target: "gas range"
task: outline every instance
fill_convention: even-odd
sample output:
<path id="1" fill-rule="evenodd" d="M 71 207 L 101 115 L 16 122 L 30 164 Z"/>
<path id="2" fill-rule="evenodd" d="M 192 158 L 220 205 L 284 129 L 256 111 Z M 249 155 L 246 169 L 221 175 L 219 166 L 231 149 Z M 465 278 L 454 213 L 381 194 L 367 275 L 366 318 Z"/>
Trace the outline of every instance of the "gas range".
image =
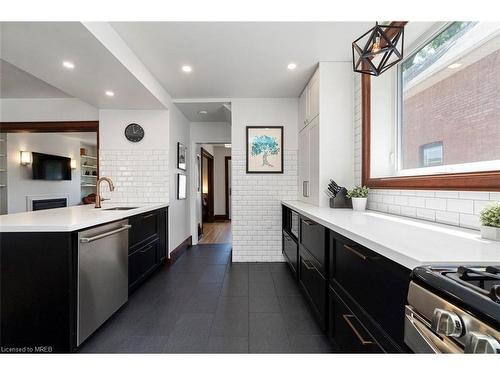
<path id="1" fill-rule="evenodd" d="M 408 295 L 408 304 L 405 309 L 405 342 L 414 352 L 435 353 L 495 353 L 500 354 L 500 266 L 476 267 L 419 267 L 413 270 Z"/>

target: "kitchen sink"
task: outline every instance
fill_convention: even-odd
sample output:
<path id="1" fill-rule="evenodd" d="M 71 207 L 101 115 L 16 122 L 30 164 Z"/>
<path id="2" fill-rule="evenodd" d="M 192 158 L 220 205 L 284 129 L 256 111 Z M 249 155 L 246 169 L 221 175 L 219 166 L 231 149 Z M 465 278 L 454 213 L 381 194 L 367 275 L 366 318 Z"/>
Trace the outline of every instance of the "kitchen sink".
<path id="1" fill-rule="evenodd" d="M 103 209 L 103 211 L 121 211 L 135 209 L 139 207 L 115 207 L 111 208 Z"/>

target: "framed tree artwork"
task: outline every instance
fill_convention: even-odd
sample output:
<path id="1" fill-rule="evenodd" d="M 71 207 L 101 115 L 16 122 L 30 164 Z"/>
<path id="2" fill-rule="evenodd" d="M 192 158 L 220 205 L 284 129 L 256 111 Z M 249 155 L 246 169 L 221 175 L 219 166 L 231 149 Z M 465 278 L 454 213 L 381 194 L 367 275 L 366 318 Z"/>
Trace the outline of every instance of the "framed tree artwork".
<path id="1" fill-rule="evenodd" d="M 283 173 L 283 126 L 246 126 L 246 173 Z"/>
<path id="2" fill-rule="evenodd" d="M 186 171 L 187 150 L 186 146 L 178 141 L 177 146 L 177 168 L 181 170 Z"/>

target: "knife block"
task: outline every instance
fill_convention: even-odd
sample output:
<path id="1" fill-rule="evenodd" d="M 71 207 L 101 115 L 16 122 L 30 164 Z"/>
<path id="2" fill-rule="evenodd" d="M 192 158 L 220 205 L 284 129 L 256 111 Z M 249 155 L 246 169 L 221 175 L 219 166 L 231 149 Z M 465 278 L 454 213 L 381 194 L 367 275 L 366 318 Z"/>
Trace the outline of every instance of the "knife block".
<path id="1" fill-rule="evenodd" d="M 330 208 L 352 208 L 352 203 L 351 199 L 347 197 L 347 191 L 348 190 L 343 187 L 342 188 L 339 192 L 334 198 L 330 198 Z"/>

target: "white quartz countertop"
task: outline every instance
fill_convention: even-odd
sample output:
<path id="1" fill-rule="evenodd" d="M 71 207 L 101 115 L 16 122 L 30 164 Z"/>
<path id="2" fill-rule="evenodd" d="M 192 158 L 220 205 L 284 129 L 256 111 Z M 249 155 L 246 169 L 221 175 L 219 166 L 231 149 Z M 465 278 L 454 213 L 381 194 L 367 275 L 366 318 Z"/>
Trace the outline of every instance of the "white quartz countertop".
<path id="1" fill-rule="evenodd" d="M 26 212 L 3 215 L 0 216 L 0 232 L 70 232 L 97 225 L 122 219 L 139 214 L 168 206 L 168 203 L 117 203 L 107 202 L 102 204 L 102 208 L 96 209 L 93 204 Z M 134 207 L 133 209 L 127 210 L 106 211 L 107 208 L 120 207 Z"/>
<path id="2" fill-rule="evenodd" d="M 423 265 L 500 265 L 500 242 L 482 239 L 479 232 L 446 225 L 439 224 L 371 211 L 357 212 L 350 209 L 336 209 L 319 207 L 298 201 L 282 201 L 284 205 L 320 224 L 410 269 Z"/>

